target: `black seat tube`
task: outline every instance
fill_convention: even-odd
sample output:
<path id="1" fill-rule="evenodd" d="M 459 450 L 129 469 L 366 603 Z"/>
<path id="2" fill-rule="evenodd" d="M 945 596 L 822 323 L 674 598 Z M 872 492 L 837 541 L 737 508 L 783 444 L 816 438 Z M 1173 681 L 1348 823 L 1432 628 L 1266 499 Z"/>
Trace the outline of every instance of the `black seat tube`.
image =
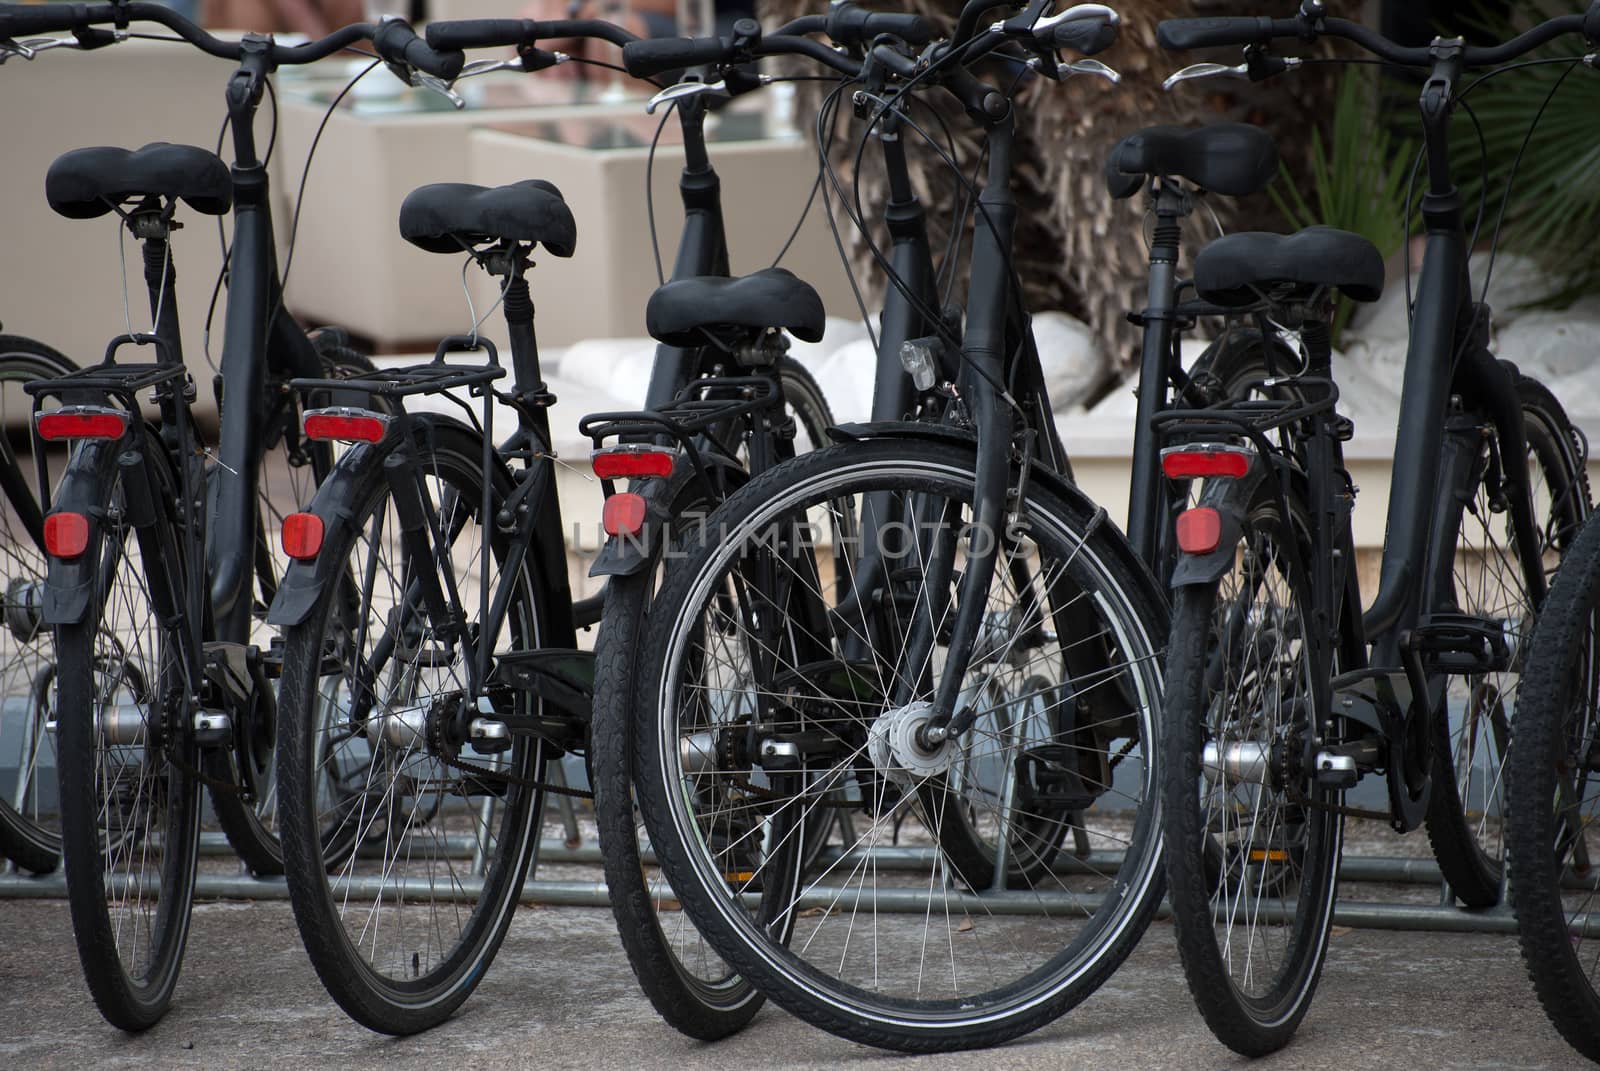
<path id="1" fill-rule="evenodd" d="M 720 180 L 710 163 L 704 132 L 706 110 L 703 98 L 692 98 L 677 103 L 686 159 L 679 184 L 684 220 L 672 274 L 674 280 L 710 275 L 725 276 L 730 272 L 720 193 Z M 666 406 L 699 370 L 695 362 L 700 351 L 661 344 L 657 347 L 645 400 L 645 409 L 658 410 Z"/>
<path id="2" fill-rule="evenodd" d="M 935 325 L 928 323 L 924 310 L 937 302 L 930 245 L 928 241 L 925 212 L 912 187 L 904 145 L 896 115 L 890 111 L 882 117 L 879 137 L 887 180 L 888 198 L 883 215 L 892 244 L 888 256 L 891 272 L 919 302 L 915 302 L 898 286 L 887 286 L 881 318 L 872 414 L 873 421 L 903 420 L 912 409 L 912 385 L 901 364 L 900 351 L 903 341 L 932 333 Z"/>
<path id="3" fill-rule="evenodd" d="M 871 417 L 874 422 L 905 420 L 913 406 L 912 384 L 901 363 L 900 350 L 906 340 L 932 334 L 936 328 L 925 312 L 938 301 L 925 213 L 912 185 L 897 113 L 887 110 L 879 119 L 879 137 L 885 168 L 888 196 L 883 215 L 892 245 L 887 256 L 893 273 L 906 287 L 886 286 L 880 322 L 875 381 Z M 896 497 L 891 491 L 867 494 L 860 517 L 863 540 L 848 606 L 863 607 L 884 576 L 885 560 L 909 553 L 910 547 L 886 543 L 917 520 L 896 514 Z M 859 632 L 846 639 L 846 657 L 855 661 L 869 656 L 871 643 Z M 901 688 L 911 687 L 914 682 L 901 681 Z"/>
<path id="4" fill-rule="evenodd" d="M 213 478 L 212 536 L 207 545 L 207 569 L 218 638 L 239 641 L 248 635 L 253 554 L 256 537 L 256 486 L 259 475 L 262 407 L 258 404 L 265 380 L 269 312 L 277 282 L 266 170 L 256 151 L 253 121 L 272 67 L 268 39 L 248 34 L 240 43 L 244 53 L 226 91 L 234 154 L 232 170 L 234 236 L 230 254 L 228 298 L 221 369 L 224 388 L 220 404 L 219 466 Z"/>
<path id="5" fill-rule="evenodd" d="M 531 551 L 538 561 L 549 602 L 545 612 L 549 633 L 540 640 L 546 646 L 575 647 L 575 637 L 561 513 L 556 493 L 553 464 L 530 462 L 526 475 L 532 485 L 519 492 L 519 502 L 532 504 L 528 514 L 520 519 L 510 518 L 517 532 L 497 570 L 503 575 L 516 576 L 525 554 Z M 534 396 L 546 393 L 536 343 L 534 307 L 522 266 L 516 264 L 507 283 L 503 305 L 512 355 L 516 392 L 527 404 L 519 407 L 519 439 L 537 454 L 552 454 L 548 409 Z M 494 584 L 492 576 L 483 576 L 484 590 L 493 589 L 493 603 L 480 614 L 485 637 L 496 637 L 509 609 L 515 586 L 511 583 Z M 489 652 L 484 646 L 479 649 L 485 671 Z"/>
<path id="6" fill-rule="evenodd" d="M 1146 308 L 1142 313 L 1144 322 L 1129 497 L 1127 532 L 1134 552 L 1145 564 L 1155 567 L 1164 513 L 1161 508 L 1161 479 L 1158 462 L 1160 444 L 1153 419 L 1166 407 L 1168 374 L 1172 357 L 1173 324 L 1182 220 L 1188 213 L 1187 199 L 1176 184 L 1158 178 L 1155 195 L 1155 228 L 1151 247 Z"/>
<path id="7" fill-rule="evenodd" d="M 1471 324 L 1467 252 L 1461 199 L 1450 172 L 1448 135 L 1453 87 L 1461 68 L 1459 53 L 1448 49 L 1438 57 L 1419 98 L 1430 184 L 1422 202 L 1426 249 L 1412 313 L 1411 334 L 1404 370 L 1378 595 L 1364 616 L 1364 631 L 1375 640 L 1374 662 L 1379 665 L 1400 665 L 1400 634 L 1409 628 L 1420 609 L 1421 577 L 1441 457 L 1444 421 L 1452 376 L 1453 359 Z"/>

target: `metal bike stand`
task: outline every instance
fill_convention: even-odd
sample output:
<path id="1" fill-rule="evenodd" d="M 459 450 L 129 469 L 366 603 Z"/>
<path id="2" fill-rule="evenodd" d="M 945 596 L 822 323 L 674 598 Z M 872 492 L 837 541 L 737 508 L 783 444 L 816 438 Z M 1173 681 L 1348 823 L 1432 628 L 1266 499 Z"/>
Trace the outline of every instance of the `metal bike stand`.
<path id="1" fill-rule="evenodd" d="M 1427 858 L 1351 857 L 1341 862 L 1342 887 L 1365 884 L 1434 885 L 1440 889 L 1439 903 L 1394 903 L 1341 896 L 1335 908 L 1334 924 L 1358 928 L 1515 934 L 1516 920 L 1505 897 L 1495 909 L 1475 910 L 1457 907 L 1436 863 Z M 979 914 L 1029 915 L 1074 908 L 1077 900 L 1070 892 L 1042 894 L 1001 891 L 965 893 L 953 891 L 937 893 L 938 902 Z M 521 903 L 560 906 L 605 907 L 609 902 L 604 880 L 544 880 L 531 876 L 524 884 Z M 284 878 L 256 878 L 246 874 L 201 873 L 197 878 L 196 897 L 204 899 L 284 900 L 289 896 Z M 7 867 L 0 875 L 0 899 L 52 899 L 65 897 L 65 880 L 60 872 L 34 877 Z M 571 848 L 565 839 L 545 838 L 536 857 L 546 863 L 599 866 L 600 847 L 590 840 Z M 887 847 L 874 849 L 875 865 L 883 870 L 926 870 L 933 864 L 932 848 Z M 879 911 L 921 913 L 929 907 L 929 894 L 916 888 L 879 890 Z M 1071 856 L 1056 865 L 1062 874 L 1097 872 L 1116 864 L 1115 854 L 1092 854 L 1082 860 Z M 801 906 L 825 906 L 837 902 L 844 890 L 820 885 L 804 892 Z M 223 856 L 232 853 L 221 834 L 202 834 L 202 855 Z M 350 884 L 355 894 L 379 893 L 384 879 L 366 877 Z M 1588 936 L 1600 935 L 1600 912 L 1573 921 Z M 465 855 L 471 851 L 471 838 L 463 835 L 449 846 Z M 463 886 L 463 894 L 474 892 L 470 881 Z M 1158 917 L 1169 914 L 1164 903 Z"/>

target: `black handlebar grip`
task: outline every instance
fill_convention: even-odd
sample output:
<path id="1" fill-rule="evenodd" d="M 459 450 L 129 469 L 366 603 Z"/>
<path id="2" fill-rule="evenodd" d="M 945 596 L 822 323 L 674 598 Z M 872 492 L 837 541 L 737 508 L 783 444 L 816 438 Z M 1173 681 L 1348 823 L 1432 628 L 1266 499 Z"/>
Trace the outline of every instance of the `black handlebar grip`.
<path id="1" fill-rule="evenodd" d="M 398 63 L 447 81 L 453 81 L 464 66 L 465 58 L 461 51 L 436 51 L 416 35 L 412 27 L 402 19 L 386 19 L 375 28 L 372 39 L 373 46 L 381 58 L 390 63 Z"/>
<path id="2" fill-rule="evenodd" d="M 1281 34 L 1274 19 L 1266 17 L 1199 17 L 1163 20 L 1157 26 L 1157 41 L 1160 47 L 1170 50 L 1186 50 L 1216 46 L 1262 44 Z M 1291 26 L 1297 26 L 1292 20 L 1287 20 Z"/>
<path id="3" fill-rule="evenodd" d="M 869 12 L 853 4 L 841 4 L 832 8 L 826 17 L 826 34 L 837 44 L 845 45 L 869 41 L 880 35 L 891 35 L 912 44 L 922 45 L 933 39 L 934 29 L 931 23 L 922 16 L 909 13 L 889 13 Z"/>
<path id="4" fill-rule="evenodd" d="M 49 4 L 0 4 L 0 39 L 47 33 L 64 32 L 97 21 L 112 22 L 109 5 L 93 5 L 106 12 L 102 18 L 92 14 L 91 5 L 79 3 L 53 3 Z"/>
<path id="5" fill-rule="evenodd" d="M 1105 18 L 1081 18 L 1058 23 L 1049 29 L 1050 41 L 1054 48 L 1070 50 L 1085 56 L 1091 56 L 1101 52 L 1112 46 L 1118 39 L 1118 26 Z"/>
<path id="6" fill-rule="evenodd" d="M 666 72 L 697 66 L 731 61 L 737 57 L 731 43 L 715 37 L 700 38 L 668 38 L 631 42 L 624 46 L 622 56 L 624 66 L 630 75 L 643 78 Z"/>
<path id="7" fill-rule="evenodd" d="M 426 41 L 432 48 L 440 50 L 457 50 L 503 46 L 514 47 L 524 43 L 532 24 L 530 20 L 498 18 L 454 20 L 431 23 L 426 29 Z"/>

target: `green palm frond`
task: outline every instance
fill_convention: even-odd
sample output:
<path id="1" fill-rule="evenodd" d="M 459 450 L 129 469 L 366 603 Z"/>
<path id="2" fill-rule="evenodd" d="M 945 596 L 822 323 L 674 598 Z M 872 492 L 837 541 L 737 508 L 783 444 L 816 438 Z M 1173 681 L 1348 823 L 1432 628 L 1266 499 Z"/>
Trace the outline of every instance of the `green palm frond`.
<path id="1" fill-rule="evenodd" d="M 1297 228 L 1321 224 L 1357 233 L 1372 241 L 1386 258 L 1404 243 L 1407 231 L 1407 186 L 1416 143 L 1396 138 L 1377 119 L 1375 86 L 1367 70 L 1351 68 L 1339 84 L 1326 143 L 1320 130 L 1312 131 L 1309 191 L 1304 192 L 1287 167 L 1281 165 L 1278 180 L 1269 191 L 1283 215 Z M 1333 326 L 1335 343 L 1351 310 L 1347 302 L 1340 307 Z"/>
<path id="2" fill-rule="evenodd" d="M 1553 63 L 1506 71 L 1473 90 L 1466 100 L 1482 127 L 1488 166 L 1483 166 L 1476 138 L 1464 133 L 1456 139 L 1456 156 L 1469 204 L 1475 204 L 1482 190 L 1488 193 L 1484 240 L 1490 238 L 1508 182 L 1510 187 L 1499 247 L 1534 257 L 1553 276 L 1554 292 L 1542 304 L 1564 304 L 1600 282 L 1600 93 L 1600 73 L 1582 64 Z M 1583 9 L 1578 5 L 1547 0 L 1515 0 L 1512 20 L 1483 20 L 1482 25 L 1495 37 L 1506 38 L 1533 22 Z M 1577 40 L 1561 40 L 1537 52 L 1530 59 L 1576 58 L 1585 50 Z M 1520 149 L 1522 158 L 1512 171 Z"/>

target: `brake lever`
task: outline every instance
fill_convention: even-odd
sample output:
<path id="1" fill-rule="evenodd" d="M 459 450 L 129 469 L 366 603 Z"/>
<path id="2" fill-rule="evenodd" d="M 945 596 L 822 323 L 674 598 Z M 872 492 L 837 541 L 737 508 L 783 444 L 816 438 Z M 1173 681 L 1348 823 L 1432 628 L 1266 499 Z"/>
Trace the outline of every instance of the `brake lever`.
<path id="1" fill-rule="evenodd" d="M 40 52 L 63 47 L 82 49 L 84 45 L 74 37 L 37 37 L 20 41 L 8 38 L 0 41 L 0 63 L 13 56 L 32 61 Z M 126 39 L 128 31 L 116 31 L 116 37 L 118 41 Z"/>
<path id="2" fill-rule="evenodd" d="M 416 70 L 412 70 L 408 79 L 409 84 L 416 87 L 428 89 L 445 97 L 453 106 L 457 110 L 464 109 L 466 102 L 460 95 L 454 92 L 449 83 L 432 75 Z"/>
<path id="3" fill-rule="evenodd" d="M 1097 76 L 1105 79 L 1113 85 L 1120 84 L 1121 76 L 1119 72 L 1100 61 L 1088 58 L 1082 58 L 1073 61 L 1056 63 L 1055 68 L 1057 81 L 1076 74 Z M 1039 71 L 1047 61 L 1037 57 L 1032 57 L 1027 62 L 1027 67 Z"/>
<path id="4" fill-rule="evenodd" d="M 1202 62 L 1185 67 L 1168 76 L 1162 83 L 1163 91 L 1171 92 L 1181 82 L 1203 78 L 1225 76 L 1248 79 L 1249 75 L 1248 65 L 1242 63 L 1235 66 L 1212 62 Z"/>
<path id="5" fill-rule="evenodd" d="M 1058 68 L 1058 74 L 1063 76 L 1078 75 L 1089 75 L 1103 78 L 1114 85 L 1119 84 L 1122 77 L 1118 71 L 1099 61 L 1091 58 L 1082 58 L 1061 64 Z"/>
<path id="6" fill-rule="evenodd" d="M 517 56 L 509 60 L 492 60 L 488 59 L 472 61 L 464 65 L 455 82 L 500 70 L 524 71 L 521 57 Z"/>
<path id="7" fill-rule="evenodd" d="M 1081 3 L 1052 15 L 1039 17 L 1027 28 L 1028 32 L 1036 34 L 1049 29 L 1058 24 L 1088 18 L 1103 19 L 1113 26 L 1120 25 L 1121 18 L 1118 12 L 1107 5 L 1095 3 Z M 991 32 L 999 33 L 1004 31 L 1013 19 L 995 21 L 990 27 Z"/>
<path id="8" fill-rule="evenodd" d="M 723 99 L 731 99 L 733 93 L 729 90 L 725 78 L 712 82 L 681 82 L 663 89 L 649 99 L 645 105 L 646 114 L 653 114 L 661 105 L 698 95 L 710 95 Z M 766 85 L 771 83 L 772 75 L 757 75 L 757 84 Z"/>
<path id="9" fill-rule="evenodd" d="M 1257 57 L 1258 70 L 1252 72 L 1250 60 L 1234 66 L 1211 62 L 1197 63 L 1181 69 L 1169 76 L 1162 84 L 1163 90 L 1169 92 L 1181 82 L 1204 78 L 1225 76 L 1257 81 L 1299 68 L 1303 61 L 1298 57 L 1270 57 Z M 1260 66 L 1265 60 L 1282 66 L 1270 70 Z"/>

